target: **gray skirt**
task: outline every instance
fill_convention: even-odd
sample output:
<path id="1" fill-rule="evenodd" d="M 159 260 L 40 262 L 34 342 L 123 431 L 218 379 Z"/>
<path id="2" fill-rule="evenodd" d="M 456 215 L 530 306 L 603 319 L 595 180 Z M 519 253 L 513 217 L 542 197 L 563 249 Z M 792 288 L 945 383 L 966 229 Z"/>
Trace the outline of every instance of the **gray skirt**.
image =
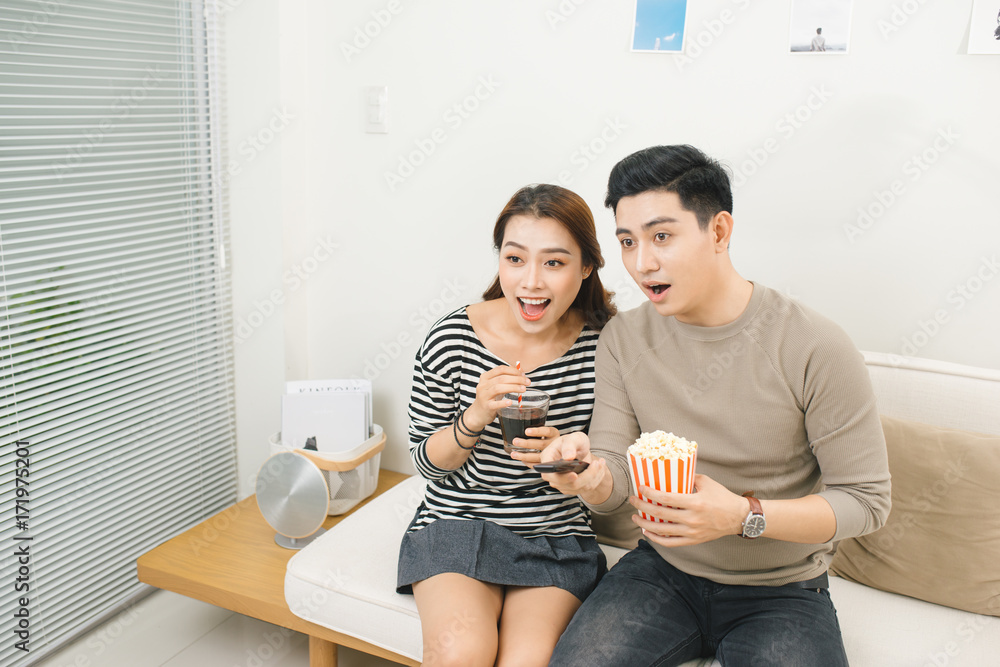
<path id="1" fill-rule="evenodd" d="M 397 579 L 397 593 L 412 594 L 412 584 L 442 573 L 458 573 L 483 582 L 501 585 L 538 587 L 554 586 L 568 591 L 582 601 L 590 594 L 606 571 L 606 559 L 594 537 L 567 536 L 561 537 L 523 537 L 493 522 L 481 520 L 438 519 L 424 528 L 405 533 L 400 548 Z"/>

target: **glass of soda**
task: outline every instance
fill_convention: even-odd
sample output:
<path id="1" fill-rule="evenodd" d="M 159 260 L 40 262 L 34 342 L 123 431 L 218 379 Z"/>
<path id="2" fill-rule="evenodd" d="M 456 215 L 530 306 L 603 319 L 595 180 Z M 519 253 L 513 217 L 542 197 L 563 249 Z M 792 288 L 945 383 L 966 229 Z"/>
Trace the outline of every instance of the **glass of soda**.
<path id="1" fill-rule="evenodd" d="M 544 392 L 528 388 L 524 393 L 506 393 L 503 398 L 511 400 L 512 404 L 499 410 L 499 415 L 505 451 L 509 453 L 513 451 L 537 453 L 542 450 L 526 447 L 515 447 L 512 443 L 515 438 L 527 438 L 525 431 L 529 428 L 544 426 L 551 398 Z"/>

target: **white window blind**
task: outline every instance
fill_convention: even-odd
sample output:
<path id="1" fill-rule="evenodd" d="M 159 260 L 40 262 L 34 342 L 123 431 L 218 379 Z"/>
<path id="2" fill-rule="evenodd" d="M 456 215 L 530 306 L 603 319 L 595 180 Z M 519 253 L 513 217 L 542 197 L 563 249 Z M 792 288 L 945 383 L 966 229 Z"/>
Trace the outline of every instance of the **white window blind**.
<path id="1" fill-rule="evenodd" d="M 219 167 L 215 11 L 199 2 L 159 0 L 5 0 L 0 9 L 0 454 L 0 665 L 29 665 L 146 590 L 136 577 L 136 557 L 236 500 L 231 316 L 225 253 L 227 242 Z"/>

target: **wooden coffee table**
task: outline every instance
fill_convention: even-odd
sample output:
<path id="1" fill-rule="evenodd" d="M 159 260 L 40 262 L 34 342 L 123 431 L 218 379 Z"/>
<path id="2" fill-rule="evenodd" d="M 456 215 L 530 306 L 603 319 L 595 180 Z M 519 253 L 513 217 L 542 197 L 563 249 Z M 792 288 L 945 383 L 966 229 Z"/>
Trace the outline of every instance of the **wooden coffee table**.
<path id="1" fill-rule="evenodd" d="M 308 635 L 309 641 L 310 667 L 336 667 L 338 644 L 402 664 L 416 666 L 419 662 L 302 619 L 290 611 L 284 596 L 284 583 L 287 561 L 297 552 L 279 547 L 274 540 L 275 531 L 266 523 L 258 509 L 255 496 L 250 496 L 139 557 L 137 563 L 139 581 L 174 592 Z M 372 499 L 406 479 L 407 475 L 381 469 L 377 488 L 373 495 L 346 514 L 328 518 L 323 526 L 328 529 Z"/>

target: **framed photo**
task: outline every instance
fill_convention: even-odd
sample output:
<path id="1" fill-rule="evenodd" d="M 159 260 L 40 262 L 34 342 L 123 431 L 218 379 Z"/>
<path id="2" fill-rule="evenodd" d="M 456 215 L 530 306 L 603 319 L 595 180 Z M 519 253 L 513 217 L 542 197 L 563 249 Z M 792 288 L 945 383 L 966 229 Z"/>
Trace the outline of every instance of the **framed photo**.
<path id="1" fill-rule="evenodd" d="M 854 0 L 792 0 L 789 36 L 790 53 L 829 54 L 844 54 L 848 52 L 852 6 Z"/>
<path id="2" fill-rule="evenodd" d="M 631 50 L 635 52 L 668 53 L 682 53 L 684 43 L 687 0 L 636 0 Z"/>
<path id="3" fill-rule="evenodd" d="M 1000 54 L 1000 0 L 974 0 L 969 37 L 968 54 Z"/>

